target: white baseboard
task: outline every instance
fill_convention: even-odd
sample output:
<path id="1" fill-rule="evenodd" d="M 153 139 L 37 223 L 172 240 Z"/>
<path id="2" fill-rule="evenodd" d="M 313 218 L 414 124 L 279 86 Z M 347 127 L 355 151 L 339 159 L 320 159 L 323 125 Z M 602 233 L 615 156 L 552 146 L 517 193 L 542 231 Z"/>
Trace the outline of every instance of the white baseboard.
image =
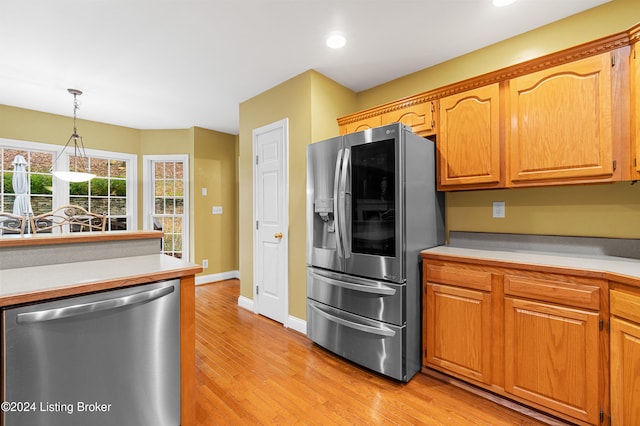
<path id="1" fill-rule="evenodd" d="M 220 273 L 205 275 L 201 275 L 196 277 L 195 284 L 197 285 L 206 284 L 214 282 L 227 280 L 230 279 L 239 279 L 240 275 L 239 271 L 235 270 L 236 271 L 229 271 Z"/>
<path id="2" fill-rule="evenodd" d="M 306 321 L 296 317 L 290 316 L 288 318 L 286 327 L 291 328 L 291 329 L 296 331 L 305 335 L 307 334 L 307 326 Z"/>
<path id="3" fill-rule="evenodd" d="M 296 317 L 292 316 L 288 316 L 286 324 L 282 324 L 287 328 L 291 328 L 293 330 L 306 335 L 307 328 L 306 321 Z M 238 306 L 251 312 L 255 314 L 254 307 L 254 303 L 253 299 L 250 299 L 243 296 L 238 296 Z"/>
<path id="4" fill-rule="evenodd" d="M 247 298 L 243 296 L 239 296 L 238 299 L 238 306 L 249 311 L 254 312 L 254 301 L 251 299 Z"/>

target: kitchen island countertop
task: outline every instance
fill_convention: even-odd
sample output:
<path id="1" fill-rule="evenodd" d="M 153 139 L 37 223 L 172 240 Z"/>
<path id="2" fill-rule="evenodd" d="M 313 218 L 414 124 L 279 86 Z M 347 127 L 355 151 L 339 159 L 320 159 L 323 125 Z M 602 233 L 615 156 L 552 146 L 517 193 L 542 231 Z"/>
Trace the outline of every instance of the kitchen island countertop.
<path id="1" fill-rule="evenodd" d="M 0 270 L 0 306 L 6 306 L 110 289 L 191 275 L 201 272 L 201 267 L 163 254 L 154 254 L 122 258 L 102 259 L 96 260 Z"/>

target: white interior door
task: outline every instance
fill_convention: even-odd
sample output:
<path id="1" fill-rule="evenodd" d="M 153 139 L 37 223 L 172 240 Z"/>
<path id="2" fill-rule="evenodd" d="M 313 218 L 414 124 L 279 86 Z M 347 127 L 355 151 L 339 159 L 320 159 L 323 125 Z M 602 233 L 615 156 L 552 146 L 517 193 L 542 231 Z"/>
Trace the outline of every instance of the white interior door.
<path id="1" fill-rule="evenodd" d="M 284 324 L 288 316 L 288 270 L 287 261 L 288 257 L 287 182 L 287 156 L 288 122 L 287 119 L 253 130 L 253 146 L 255 162 L 254 203 L 255 224 L 254 247 L 254 311 Z"/>

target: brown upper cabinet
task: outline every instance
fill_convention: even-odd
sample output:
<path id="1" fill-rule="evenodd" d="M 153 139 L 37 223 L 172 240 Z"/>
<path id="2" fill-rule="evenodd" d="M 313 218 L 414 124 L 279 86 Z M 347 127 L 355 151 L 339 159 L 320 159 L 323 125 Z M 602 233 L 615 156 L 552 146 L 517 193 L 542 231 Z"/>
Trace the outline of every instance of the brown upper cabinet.
<path id="1" fill-rule="evenodd" d="M 391 123 L 398 122 L 408 125 L 412 128 L 413 132 L 421 136 L 430 136 L 435 134 L 437 118 L 437 101 L 420 98 L 414 99 L 406 99 L 387 104 L 338 119 L 340 134 L 344 134 L 351 133 Z"/>
<path id="2" fill-rule="evenodd" d="M 438 189 L 494 188 L 504 185 L 502 169 L 502 140 L 500 132 L 500 116 L 499 97 L 500 91 L 498 82 L 490 85 L 445 97 L 440 102 L 440 127 L 437 138 L 438 162 Z"/>
<path id="3" fill-rule="evenodd" d="M 640 25 L 637 25 L 631 32 L 631 41 L 633 42 L 630 55 L 631 79 L 631 129 L 632 135 L 631 168 L 632 180 L 640 179 Z"/>
<path id="4" fill-rule="evenodd" d="M 357 120 L 340 126 L 340 135 L 361 131 L 377 127 L 382 125 L 381 115 L 374 115 L 374 116 L 363 118 Z"/>
<path id="5" fill-rule="evenodd" d="M 438 187 L 441 191 L 593 183 L 640 179 L 640 24 L 629 30 L 515 65 L 337 119 L 341 134 L 398 121 L 409 125 L 421 136 L 434 136 L 436 142 Z"/>
<path id="6" fill-rule="evenodd" d="M 382 114 L 382 124 L 387 124 L 395 122 L 399 122 L 408 125 L 412 128 L 413 132 L 422 136 L 434 135 L 436 123 L 436 108 L 434 102 L 422 102 L 391 110 Z"/>
<path id="7" fill-rule="evenodd" d="M 614 173 L 612 126 L 612 55 L 608 52 L 509 80 L 510 114 L 509 161 L 511 186 L 518 186 L 545 181 L 551 183 L 570 183 L 573 179 L 610 180 Z"/>

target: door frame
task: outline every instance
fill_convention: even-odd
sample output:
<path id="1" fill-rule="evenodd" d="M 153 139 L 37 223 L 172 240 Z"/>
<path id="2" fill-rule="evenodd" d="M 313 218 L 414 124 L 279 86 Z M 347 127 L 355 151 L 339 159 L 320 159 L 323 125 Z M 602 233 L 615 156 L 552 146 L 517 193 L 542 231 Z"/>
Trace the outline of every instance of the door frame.
<path id="1" fill-rule="evenodd" d="M 285 312 L 283 314 L 284 321 L 283 325 L 288 328 L 289 316 L 289 271 L 288 267 L 289 253 L 288 235 L 289 223 L 289 169 L 288 165 L 289 153 L 289 130 L 288 117 L 252 130 L 252 136 L 253 192 L 253 239 L 253 281 L 252 285 L 253 303 L 253 312 L 260 315 L 259 304 L 259 298 L 257 292 L 257 261 L 259 253 L 260 244 L 258 244 L 258 230 L 256 225 L 258 218 L 257 210 L 258 202 L 258 189 L 257 139 L 258 135 L 272 131 L 281 128 L 283 136 L 283 172 L 284 186 L 282 227 L 285 231 L 285 235 L 280 244 L 284 244 L 283 251 L 285 254 L 283 259 L 284 271 L 283 277 L 284 281 L 284 292 L 283 296 L 287 302 L 284 305 Z"/>

